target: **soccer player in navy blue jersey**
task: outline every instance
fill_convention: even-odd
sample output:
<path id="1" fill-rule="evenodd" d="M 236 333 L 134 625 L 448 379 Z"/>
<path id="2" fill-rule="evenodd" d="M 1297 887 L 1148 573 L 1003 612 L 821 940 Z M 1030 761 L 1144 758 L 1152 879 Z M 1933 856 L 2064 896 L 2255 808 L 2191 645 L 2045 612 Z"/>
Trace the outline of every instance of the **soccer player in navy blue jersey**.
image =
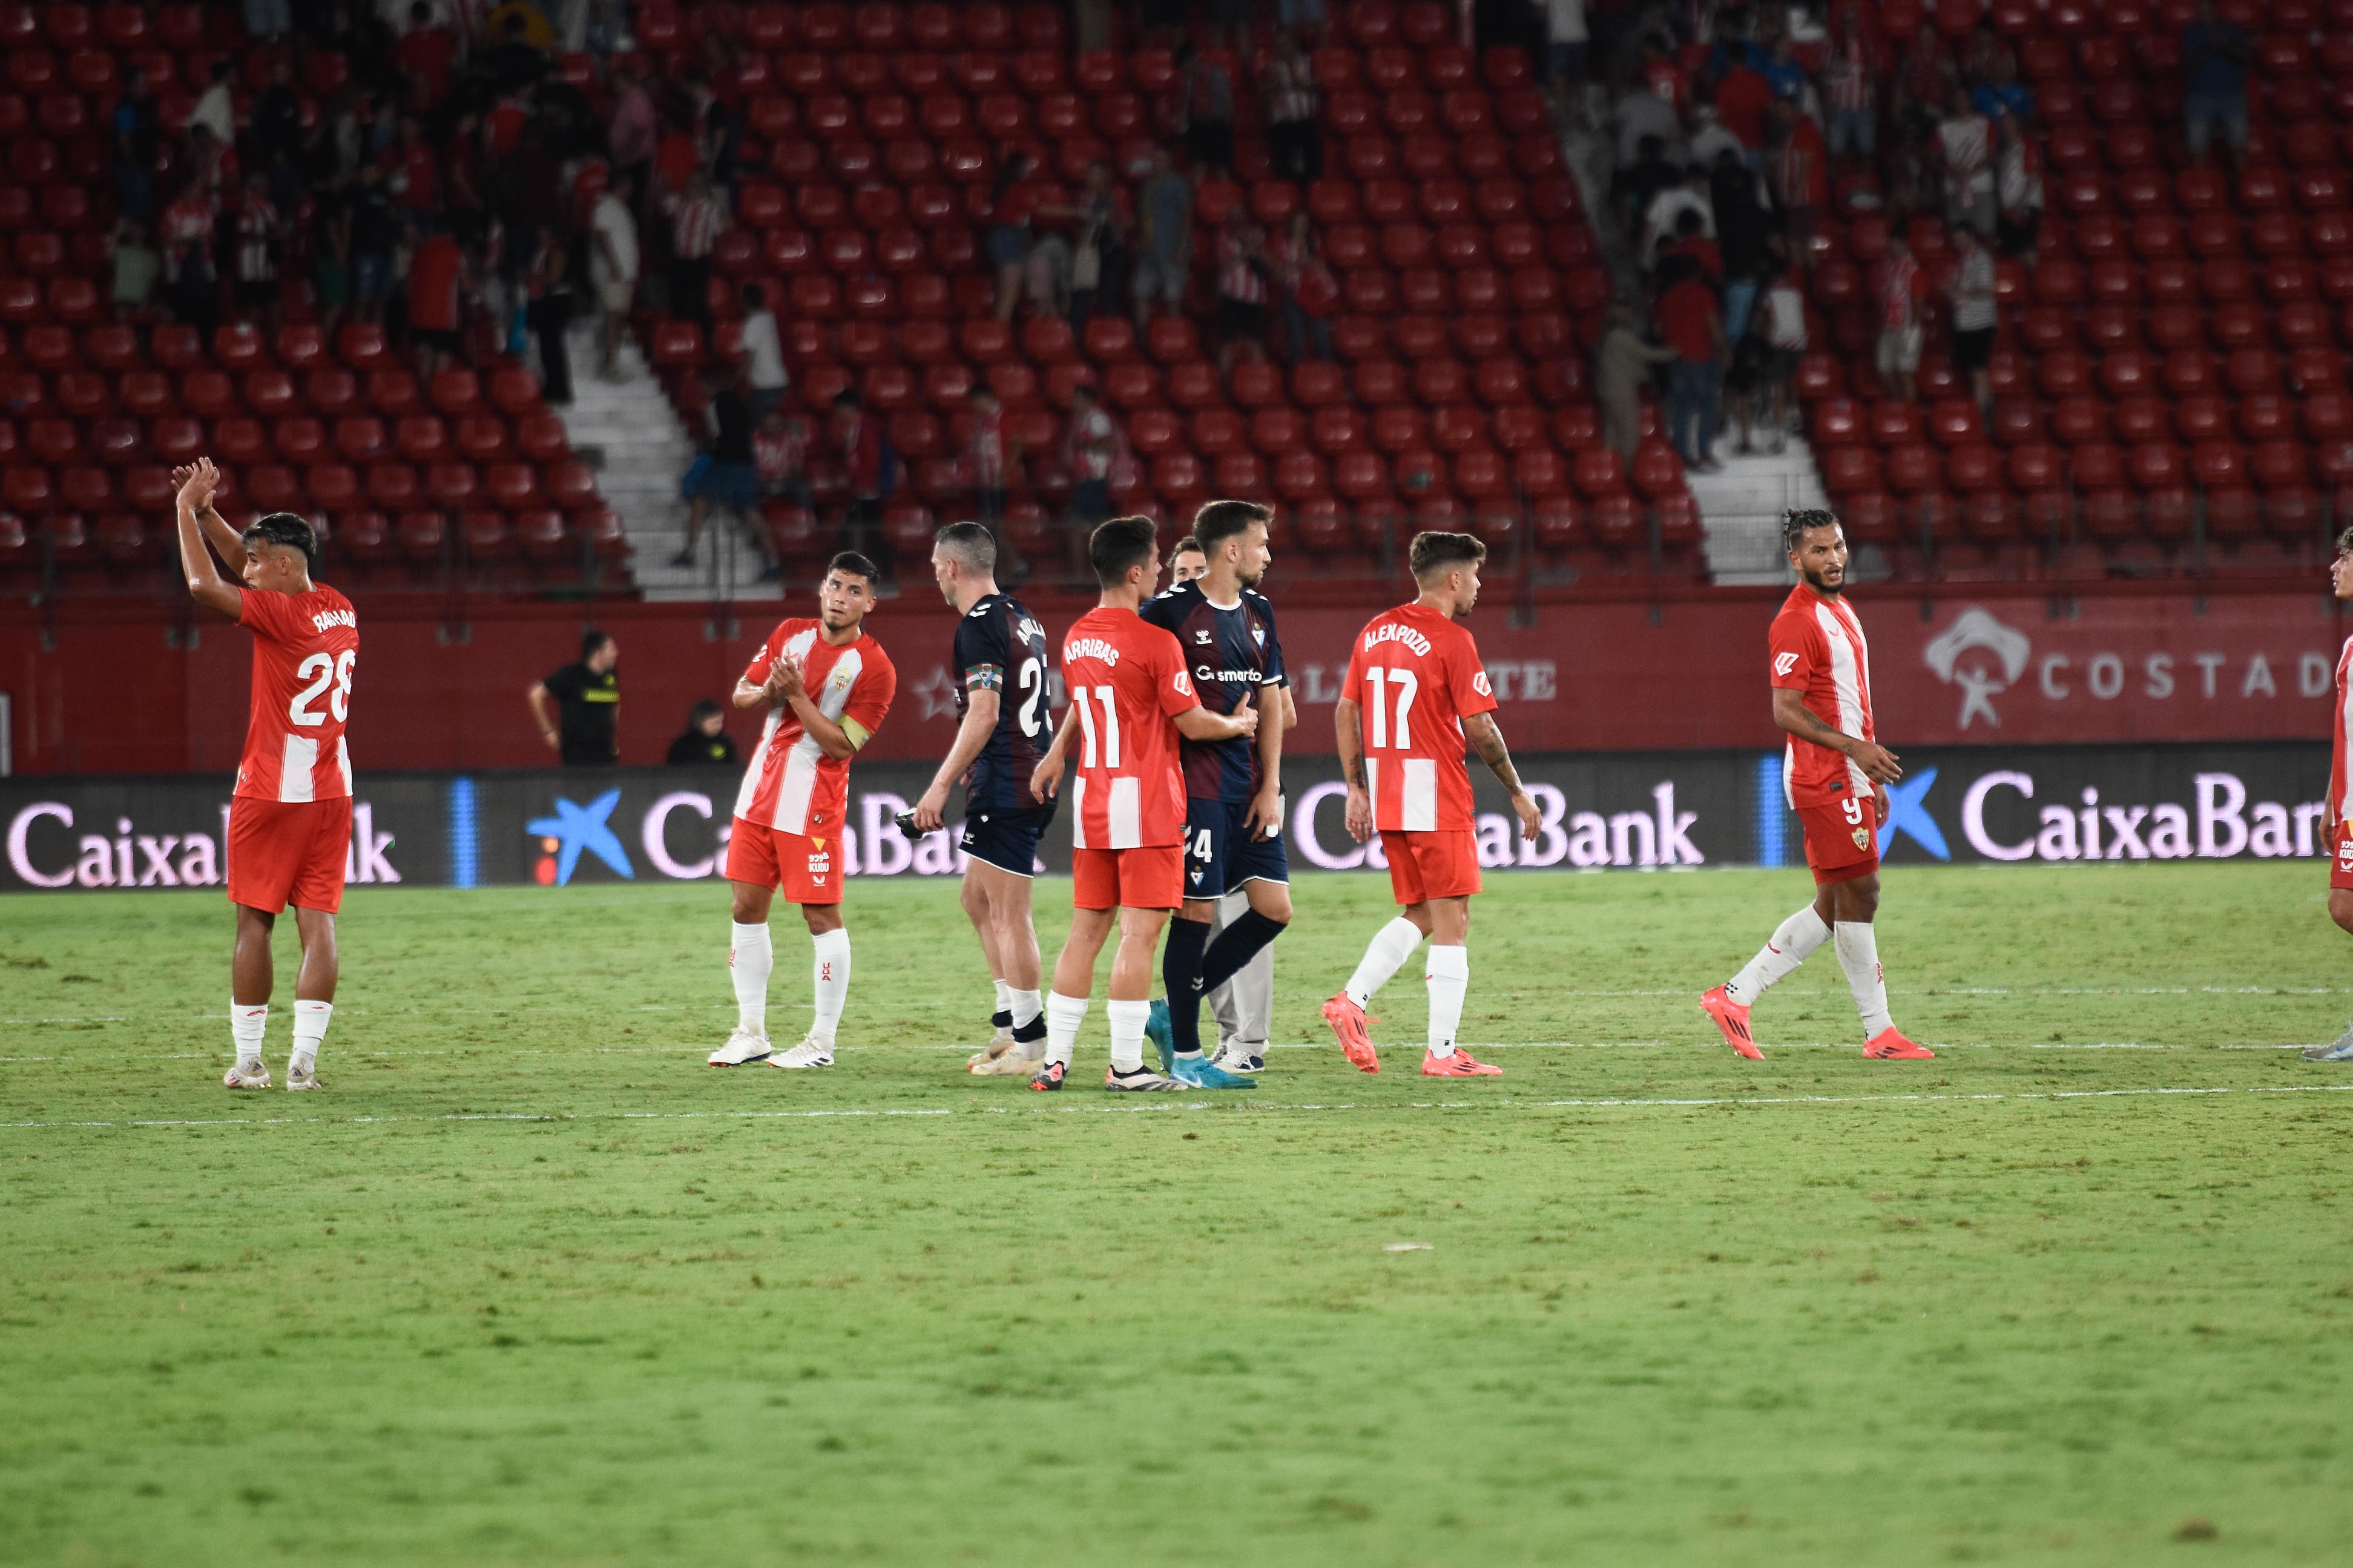
<path id="1" fill-rule="evenodd" d="M 1187 796 L 1184 904 L 1170 927 L 1163 962 L 1166 1020 L 1155 1014 L 1153 1034 L 1172 1076 L 1200 1088 L 1246 1088 L 1254 1081 L 1208 1060 L 1200 1048 L 1199 1015 L 1203 994 L 1228 981 L 1274 939 L 1292 918 L 1287 864 L 1281 832 L 1283 660 L 1271 605 L 1256 589 L 1271 563 L 1271 509 L 1254 502 L 1220 499 L 1197 512 L 1192 533 L 1207 562 L 1205 573 L 1145 603 L 1140 615 L 1176 636 L 1202 703 L 1219 714 L 1254 707 L 1278 721 L 1261 723 L 1255 736 L 1229 741 L 1183 742 L 1181 760 Z M 1218 901 L 1236 889 L 1247 892 L 1250 909 L 1210 942 Z"/>
<path id="2" fill-rule="evenodd" d="M 997 542 L 987 528 L 965 521 L 939 530 L 932 556 L 935 581 L 958 619 L 951 662 L 960 723 L 955 744 L 913 810 L 914 827 L 924 833 L 941 828 L 950 790 L 961 779 L 966 790 L 966 814 L 960 847 L 968 857 L 961 901 L 977 933 L 995 982 L 994 1038 L 967 1063 L 975 1073 L 1028 1076 L 1043 1054 L 1047 1032 L 1040 994 L 1040 956 L 1031 914 L 1031 885 L 1039 835 L 1054 815 L 1054 801 L 1031 793 L 1030 776 L 1054 738 L 1049 693 L 1050 658 L 1043 626 L 1031 613 L 996 584 Z"/>

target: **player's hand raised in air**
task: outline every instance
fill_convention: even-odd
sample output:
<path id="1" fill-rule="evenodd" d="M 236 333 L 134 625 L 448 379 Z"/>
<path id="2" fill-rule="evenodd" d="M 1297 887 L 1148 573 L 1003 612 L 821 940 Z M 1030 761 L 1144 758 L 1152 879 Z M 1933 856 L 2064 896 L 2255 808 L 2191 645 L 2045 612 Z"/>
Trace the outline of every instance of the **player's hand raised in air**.
<path id="1" fill-rule="evenodd" d="M 1541 812 L 1531 797 L 1524 790 L 1512 795 L 1511 804 L 1518 819 L 1523 838 L 1531 841 L 1535 838 L 1542 825 Z"/>
<path id="2" fill-rule="evenodd" d="M 1872 742 L 1857 741 L 1849 755 L 1873 784 L 1883 785 L 1899 781 L 1904 775 L 1897 754 Z"/>
<path id="3" fill-rule="evenodd" d="M 172 478 L 178 493 L 178 500 L 193 513 L 201 512 L 210 506 L 221 479 L 220 472 L 208 458 L 200 457 L 194 463 L 173 470 Z"/>

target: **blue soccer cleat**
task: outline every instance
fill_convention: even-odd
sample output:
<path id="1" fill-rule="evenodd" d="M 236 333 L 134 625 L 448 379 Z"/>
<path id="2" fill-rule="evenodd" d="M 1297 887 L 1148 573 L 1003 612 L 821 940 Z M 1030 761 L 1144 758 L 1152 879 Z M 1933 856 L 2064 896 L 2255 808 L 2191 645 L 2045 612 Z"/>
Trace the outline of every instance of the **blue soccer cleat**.
<path id="1" fill-rule="evenodd" d="M 1173 1058 L 1172 1077 L 1194 1088 L 1208 1089 L 1247 1089 L 1258 1087 L 1256 1079 L 1238 1075 L 1220 1068 L 1205 1057 L 1189 1058 Z"/>
<path id="2" fill-rule="evenodd" d="M 2303 1059 L 2313 1061 L 2353 1061 L 2353 1026 L 2349 1027 L 2329 1045 L 2310 1047 L 2302 1052 Z"/>
<path id="3" fill-rule="evenodd" d="M 1173 1075 L 1175 1061 L 1172 1027 L 1168 1003 L 1164 999 L 1154 999 L 1150 1004 L 1145 1033 L 1158 1051 L 1164 1075 Z"/>

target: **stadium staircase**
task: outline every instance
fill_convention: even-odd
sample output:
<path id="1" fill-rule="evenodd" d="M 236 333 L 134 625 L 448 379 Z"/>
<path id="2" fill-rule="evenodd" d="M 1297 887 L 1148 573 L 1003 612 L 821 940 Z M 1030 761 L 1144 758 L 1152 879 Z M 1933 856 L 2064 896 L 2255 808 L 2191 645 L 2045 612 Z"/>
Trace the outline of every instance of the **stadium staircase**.
<path id="1" fill-rule="evenodd" d="M 135 66 L 155 89 L 162 125 L 180 132 L 216 58 L 240 59 L 240 121 L 272 58 L 244 38 L 235 8 L 190 5 L 0 5 L 1 230 L 8 238 L 0 264 L 0 572 L 16 585 L 152 588 L 167 581 L 174 556 L 168 468 L 206 452 L 227 472 L 223 505 L 232 521 L 267 510 L 295 510 L 321 527 L 327 573 L 340 583 L 384 586 L 451 584 L 536 592 L 618 572 L 628 541 L 527 368 L 482 346 L 474 368 L 447 369 L 421 384 L 375 327 L 346 324 L 330 342 L 313 322 L 305 283 L 290 289 L 286 324 L 274 333 L 230 323 L 206 340 L 187 325 L 112 322 L 103 288 L 114 209 L 110 122 L 126 69 Z M 306 113 L 343 83 L 343 56 L 306 55 Z"/>
<path id="2" fill-rule="evenodd" d="M 909 476 L 881 521 L 900 560 L 923 554 L 935 522 L 970 505 L 962 452 L 972 381 L 986 376 L 1028 454 L 1004 523 L 1008 542 L 1034 564 L 1068 559 L 1059 517 L 1071 482 L 1059 456 L 1071 388 L 1084 379 L 1099 387 L 1135 456 L 1114 500 L 1176 525 L 1213 493 L 1280 500 L 1277 548 L 1314 558 L 1313 581 L 1373 572 L 1416 526 L 1477 531 L 1509 565 L 1556 582 L 1649 569 L 1654 518 L 1667 570 L 1695 579 L 1704 569 L 1696 513 L 1672 449 L 1653 441 L 1627 467 L 1602 445 L 1584 368 L 1609 285 L 1546 99 L 1522 50 L 1460 47 L 1450 6 L 1356 0 L 1331 7 L 1331 40 L 1312 58 L 1324 94 L 1324 177 L 1303 186 L 1272 177 L 1246 62 L 1225 56 L 1237 84 L 1237 177 L 1198 188 L 1196 304 L 1213 298 L 1208 235 L 1232 203 L 1271 227 L 1303 204 L 1343 287 L 1335 363 L 1241 363 L 1221 380 L 1205 342 L 1207 316 L 1155 320 L 1140 335 L 1126 319 L 997 323 L 978 230 L 1000 159 L 1027 148 L 1067 187 L 1097 158 L 1134 169 L 1155 142 L 1152 104 L 1176 79 L 1166 49 L 1071 53 L 1060 9 L 1045 5 L 639 5 L 636 44 L 665 61 L 693 55 L 705 30 L 721 27 L 744 53 L 740 77 L 748 125 L 736 220 L 719 254 L 711 340 L 689 321 L 643 322 L 656 365 L 684 406 L 696 402 L 695 366 L 733 351 L 735 286 L 764 279 L 779 309 L 799 405 L 821 448 L 826 408 L 845 385 L 882 414 Z M 776 549 L 790 563 L 832 549 L 846 497 L 838 467 L 814 466 L 815 512 L 777 506 L 766 515 Z"/>
<path id="3" fill-rule="evenodd" d="M 1907 38 L 1926 16 L 1956 44 L 1988 16 L 2016 49 L 2044 137 L 2046 209 L 2038 263 L 1999 267 L 2002 325 L 1991 367 L 1995 399 L 1989 428 L 1953 373 L 1939 321 L 1921 369 L 1922 407 L 1875 399 L 1868 285 L 1891 228 L 1885 215 L 1854 211 L 1825 231 L 1811 289 L 1835 349 L 1808 356 L 1799 381 L 1825 480 L 1855 538 L 1871 542 L 1897 578 L 1967 582 L 2045 577 L 2063 584 L 2184 574 L 2259 578 L 2308 572 L 2353 488 L 2353 398 L 2347 390 L 2345 350 L 2353 346 L 2353 5 L 2345 0 L 2224 0 L 2219 8 L 2257 38 L 2249 91 L 2252 143 L 2244 168 L 2187 166 L 2179 39 L 2196 11 L 2192 0 L 1884 0 L 1875 16 L 1886 39 Z M 1906 226 L 1913 248 L 1938 276 L 1950 264 L 1939 219 L 1921 216 Z"/>

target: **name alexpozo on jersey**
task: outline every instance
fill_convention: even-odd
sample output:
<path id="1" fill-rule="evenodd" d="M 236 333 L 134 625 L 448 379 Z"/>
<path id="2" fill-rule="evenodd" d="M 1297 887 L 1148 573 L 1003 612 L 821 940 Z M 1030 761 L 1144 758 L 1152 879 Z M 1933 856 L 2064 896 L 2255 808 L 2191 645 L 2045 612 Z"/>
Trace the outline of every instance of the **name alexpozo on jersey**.
<path id="1" fill-rule="evenodd" d="M 1112 644 L 1097 638 L 1085 638 L 1066 643 L 1064 649 L 1065 662 L 1082 658 L 1092 658 L 1110 666 L 1116 666 L 1120 658 L 1120 650 Z"/>
<path id="2" fill-rule="evenodd" d="M 1425 636 L 1410 626 L 1400 623 L 1387 623 L 1366 635 L 1363 647 L 1367 653 L 1380 644 L 1387 642 L 1402 642 L 1418 656 L 1426 656 L 1433 646 Z"/>
<path id="3" fill-rule="evenodd" d="M 314 614 L 311 619 L 315 630 L 322 633 L 336 626 L 356 630 L 355 613 L 349 610 L 327 610 Z"/>

